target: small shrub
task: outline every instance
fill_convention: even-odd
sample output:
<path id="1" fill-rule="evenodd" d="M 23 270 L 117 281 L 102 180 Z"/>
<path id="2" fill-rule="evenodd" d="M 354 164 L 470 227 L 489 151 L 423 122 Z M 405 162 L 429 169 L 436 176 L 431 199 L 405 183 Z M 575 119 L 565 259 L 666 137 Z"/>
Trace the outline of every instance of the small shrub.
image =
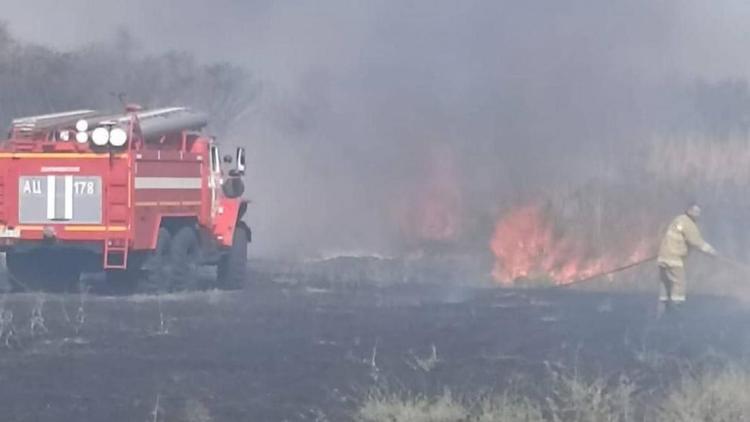
<path id="1" fill-rule="evenodd" d="M 386 394 L 379 392 L 371 393 L 360 408 L 357 419 L 362 422 L 539 422 L 547 421 L 556 422 L 628 422 L 636 420 L 632 400 L 634 385 L 624 378 L 609 384 L 603 379 L 588 382 L 575 377 L 557 377 L 553 381 L 554 394 L 545 402 L 535 401 L 514 392 L 487 396 L 466 400 L 456 400 L 449 391 L 436 398 L 406 394 Z"/>
<path id="2" fill-rule="evenodd" d="M 685 377 L 677 388 L 668 393 L 662 405 L 657 408 L 650 420 L 657 422 L 737 422 L 750 420 L 750 399 L 747 394 L 750 389 L 750 375 L 748 371 L 736 368 L 729 368 L 721 371 Z"/>
<path id="3" fill-rule="evenodd" d="M 592 381 L 585 381 L 577 377 L 558 377 L 555 383 L 554 396 L 548 399 L 548 404 L 552 420 L 556 422 L 629 422 L 635 420 L 632 398 L 635 387 L 627 378 L 621 378 L 613 384 L 608 384 L 605 379 L 599 379 Z"/>
<path id="4" fill-rule="evenodd" d="M 400 395 L 375 392 L 370 394 L 359 411 L 356 420 L 363 422 L 455 422 L 465 420 L 469 415 L 467 408 L 461 403 L 453 398 L 451 392 L 447 391 L 438 397 L 433 399 L 421 395 L 413 396 L 409 394 Z"/>
<path id="5" fill-rule="evenodd" d="M 469 420 L 473 422 L 541 422 L 545 421 L 542 409 L 539 405 L 528 399 L 518 396 L 504 394 L 497 397 L 489 397 L 481 400 Z"/>

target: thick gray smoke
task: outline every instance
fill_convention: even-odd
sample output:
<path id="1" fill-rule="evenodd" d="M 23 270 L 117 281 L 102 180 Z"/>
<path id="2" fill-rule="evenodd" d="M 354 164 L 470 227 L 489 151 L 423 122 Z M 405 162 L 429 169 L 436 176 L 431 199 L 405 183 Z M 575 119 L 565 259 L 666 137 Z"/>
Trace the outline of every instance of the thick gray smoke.
<path id="1" fill-rule="evenodd" d="M 29 10 L 27 3 L 13 0 L 3 8 L 14 35 L 69 51 L 113 36 L 117 27 L 126 27 L 139 43 L 143 54 L 157 54 L 170 49 L 184 50 L 205 61 L 225 61 L 244 66 L 259 84 L 248 109 L 226 131 L 229 142 L 247 145 L 250 155 L 249 191 L 255 202 L 248 218 L 255 227 L 257 252 L 269 255 L 313 256 L 337 251 L 396 254 L 445 243 L 485 250 L 498 213 L 516 204 L 553 196 L 555 192 L 596 180 L 620 184 L 644 158 L 642 147 L 656 134 L 746 132 L 750 96 L 744 78 L 750 70 L 750 60 L 743 56 L 744 23 L 750 11 L 742 2 L 621 0 L 611 1 L 469 1 L 355 2 L 339 0 L 305 3 L 255 2 L 133 1 L 123 9 L 120 2 L 44 1 L 47 14 Z"/>

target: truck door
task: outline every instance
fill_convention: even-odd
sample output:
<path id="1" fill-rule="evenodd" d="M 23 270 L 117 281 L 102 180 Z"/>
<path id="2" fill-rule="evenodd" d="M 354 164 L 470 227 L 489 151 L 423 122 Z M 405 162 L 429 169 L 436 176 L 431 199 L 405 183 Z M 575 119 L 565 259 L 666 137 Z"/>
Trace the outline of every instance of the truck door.
<path id="1" fill-rule="evenodd" d="M 219 191 L 223 182 L 222 177 L 220 158 L 220 151 L 218 145 L 214 144 L 211 144 L 210 149 L 210 169 L 209 186 L 211 190 L 211 215 L 213 219 L 218 214 L 218 199 Z"/>

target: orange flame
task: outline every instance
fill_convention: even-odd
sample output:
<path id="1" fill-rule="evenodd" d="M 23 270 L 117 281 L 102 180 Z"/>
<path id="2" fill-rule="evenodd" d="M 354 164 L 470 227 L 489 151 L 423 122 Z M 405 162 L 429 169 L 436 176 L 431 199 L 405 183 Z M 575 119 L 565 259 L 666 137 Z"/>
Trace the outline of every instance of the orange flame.
<path id="1" fill-rule="evenodd" d="M 644 242 L 640 242 L 633 248 L 633 252 L 627 257 L 617 257 L 613 254 L 595 253 L 580 240 L 560 232 L 543 214 L 539 208 L 534 206 L 525 206 L 511 211 L 501 218 L 496 224 L 490 246 L 496 260 L 492 275 L 498 283 L 508 284 L 519 278 L 536 277 L 549 277 L 559 284 L 564 284 L 593 276 L 646 257 L 648 253 L 648 245 Z"/>
<path id="2" fill-rule="evenodd" d="M 429 157 L 426 161 L 425 180 L 419 187 L 419 191 L 413 193 L 407 200 L 407 209 L 401 217 L 403 230 L 417 240 L 422 241 L 435 241 L 439 242 L 452 241 L 459 237 L 461 231 L 462 197 L 457 178 L 455 164 L 449 150 L 445 147 L 434 146 Z"/>

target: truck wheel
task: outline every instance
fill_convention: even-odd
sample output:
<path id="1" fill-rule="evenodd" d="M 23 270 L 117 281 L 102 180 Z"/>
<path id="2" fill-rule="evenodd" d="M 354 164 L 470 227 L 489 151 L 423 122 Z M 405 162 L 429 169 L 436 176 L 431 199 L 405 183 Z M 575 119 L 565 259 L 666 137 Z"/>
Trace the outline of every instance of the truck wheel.
<path id="1" fill-rule="evenodd" d="M 194 229 L 186 226 L 179 229 L 172 239 L 169 252 L 170 283 L 170 287 L 172 291 L 191 290 L 198 288 L 198 277 L 197 272 L 199 264 L 200 252 L 198 239 Z"/>
<path id="2" fill-rule="evenodd" d="M 139 284 L 147 275 L 143 269 L 144 259 L 143 255 L 131 253 L 128 259 L 128 268 L 123 270 L 109 270 L 105 272 L 107 287 L 107 291 L 116 295 L 125 295 L 135 293 Z"/>
<path id="3" fill-rule="evenodd" d="M 171 240 L 171 236 L 168 230 L 164 228 L 160 228 L 157 237 L 156 248 L 145 259 L 143 264 L 141 273 L 139 277 L 138 290 L 148 293 L 162 293 L 167 291 L 169 279 L 169 252 Z"/>
<path id="4" fill-rule="evenodd" d="M 106 284 L 106 292 L 116 295 L 126 295 L 134 292 L 138 284 L 138 278 L 139 274 L 126 268 L 125 270 L 109 270 L 105 272 Z"/>
<path id="5" fill-rule="evenodd" d="M 219 289 L 231 290 L 242 289 L 246 281 L 247 275 L 247 261 L 248 239 L 247 232 L 244 225 L 238 225 L 234 231 L 232 245 L 228 251 L 221 257 L 217 270 L 217 280 Z"/>
<path id="6" fill-rule="evenodd" d="M 63 263 L 65 258 L 39 252 L 31 252 L 23 253 L 7 252 L 6 257 L 6 264 L 10 282 L 14 290 L 21 291 L 32 291 L 71 292 L 77 290 L 81 274 L 81 269 L 77 262 L 70 260 L 63 265 L 53 265 L 54 260 Z"/>

